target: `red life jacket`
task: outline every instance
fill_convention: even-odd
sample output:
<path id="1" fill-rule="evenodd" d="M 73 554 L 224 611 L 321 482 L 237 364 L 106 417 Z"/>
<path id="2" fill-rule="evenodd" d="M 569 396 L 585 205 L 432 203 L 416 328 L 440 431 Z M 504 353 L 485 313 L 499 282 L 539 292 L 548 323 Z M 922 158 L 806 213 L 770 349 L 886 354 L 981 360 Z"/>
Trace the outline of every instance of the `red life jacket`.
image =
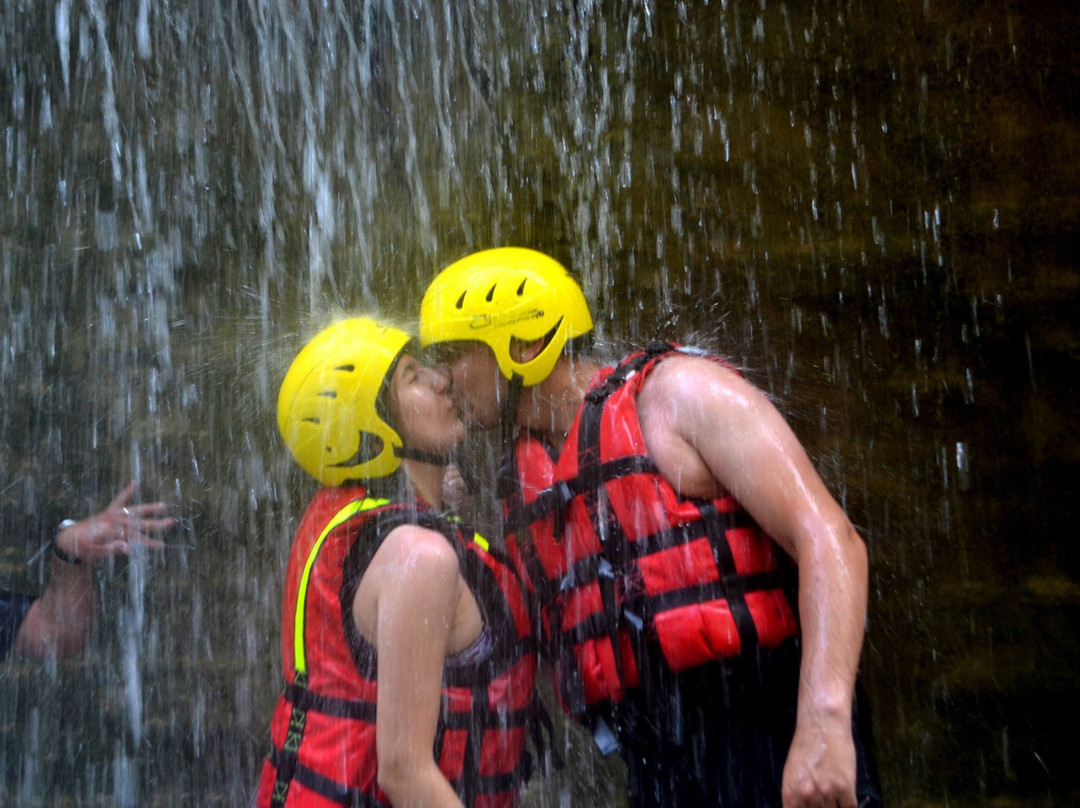
<path id="1" fill-rule="evenodd" d="M 678 353 L 703 354 L 665 344 L 634 354 L 595 376 L 559 457 L 532 433 L 520 434 L 512 457 L 513 469 L 504 469 L 502 491 L 508 551 L 539 600 L 542 630 L 550 645 L 559 696 L 565 709 L 576 716 L 605 701 L 616 702 L 660 665 L 677 672 L 715 660 L 751 656 L 798 636 L 794 565 L 731 495 L 709 499 L 681 497 L 657 469 L 644 442 L 635 399 L 650 371 L 664 358 Z"/>
<path id="2" fill-rule="evenodd" d="M 460 571 L 476 600 L 494 643 L 491 652 L 476 664 L 444 666 L 440 718 L 433 752 L 440 769 L 468 808 L 509 808 L 517 804 L 520 784 L 526 779 L 531 761 L 525 749 L 527 725 L 539 705 L 534 690 L 536 657 L 524 587 L 511 568 L 483 539 L 424 508 L 366 497 L 363 487 L 320 489 L 302 519 L 291 551 L 286 580 L 282 624 L 282 661 L 286 681 L 271 722 L 271 748 L 258 789 L 258 807 L 321 808 L 344 805 L 371 808 L 390 805 L 377 783 L 376 730 L 377 662 L 374 647 L 361 636 L 351 616 L 351 605 L 363 573 L 384 537 L 397 526 L 416 523 L 444 534 L 458 553 Z"/>

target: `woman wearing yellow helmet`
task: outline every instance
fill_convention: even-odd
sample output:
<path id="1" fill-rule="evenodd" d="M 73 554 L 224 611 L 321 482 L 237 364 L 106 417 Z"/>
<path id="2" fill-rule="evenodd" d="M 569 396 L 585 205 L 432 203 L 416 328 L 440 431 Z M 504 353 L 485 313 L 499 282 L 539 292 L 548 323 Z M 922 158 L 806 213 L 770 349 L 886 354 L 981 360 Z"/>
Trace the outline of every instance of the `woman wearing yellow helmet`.
<path id="1" fill-rule="evenodd" d="M 259 783 L 258 806 L 422 805 L 514 807 L 525 765 L 525 728 L 536 707 L 533 685 L 536 663 L 523 587 L 509 565 L 478 534 L 440 513 L 444 467 L 465 431 L 449 393 L 449 379 L 410 354 L 408 334 L 365 317 L 340 322 L 318 334 L 297 356 L 282 383 L 277 420 L 287 447 L 302 467 L 323 484 L 303 516 L 290 553 L 283 610 L 282 659 L 286 682 L 271 723 L 272 748 Z"/>

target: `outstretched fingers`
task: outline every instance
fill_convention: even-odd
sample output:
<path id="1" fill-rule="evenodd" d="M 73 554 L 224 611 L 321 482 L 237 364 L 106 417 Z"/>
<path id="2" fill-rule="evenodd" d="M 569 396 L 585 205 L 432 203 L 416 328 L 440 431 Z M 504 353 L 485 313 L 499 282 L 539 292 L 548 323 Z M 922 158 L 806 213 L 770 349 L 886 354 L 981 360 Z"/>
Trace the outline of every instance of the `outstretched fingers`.
<path id="1" fill-rule="evenodd" d="M 140 533 L 127 539 L 128 545 L 136 545 L 155 550 L 164 549 L 165 543 L 161 540 L 145 534 Z"/>
<path id="2" fill-rule="evenodd" d="M 168 515 L 168 504 L 162 501 L 131 504 L 131 500 L 139 485 L 134 480 L 117 494 L 102 513 L 89 519 L 94 526 L 91 532 L 98 544 L 96 551 L 103 556 L 130 555 L 132 545 L 136 545 L 151 549 L 162 549 L 167 545 L 154 535 L 173 527 L 176 523 L 176 518 Z"/>
<path id="3" fill-rule="evenodd" d="M 106 510 L 111 510 L 118 509 L 123 510 L 128 503 L 138 487 L 138 481 L 131 481 L 107 506 Z"/>
<path id="4" fill-rule="evenodd" d="M 164 516 L 168 508 L 167 504 L 163 502 L 152 502 L 133 505 L 122 507 L 125 519 L 122 529 L 122 537 L 132 543 L 152 549 L 164 549 L 165 543 L 152 535 L 168 529 L 176 524 L 176 519 L 171 516 Z"/>
<path id="5" fill-rule="evenodd" d="M 137 504 L 124 506 L 121 511 L 128 517 L 134 517 L 144 521 L 149 517 L 152 517 L 167 513 L 168 507 L 167 502 L 158 502 Z"/>

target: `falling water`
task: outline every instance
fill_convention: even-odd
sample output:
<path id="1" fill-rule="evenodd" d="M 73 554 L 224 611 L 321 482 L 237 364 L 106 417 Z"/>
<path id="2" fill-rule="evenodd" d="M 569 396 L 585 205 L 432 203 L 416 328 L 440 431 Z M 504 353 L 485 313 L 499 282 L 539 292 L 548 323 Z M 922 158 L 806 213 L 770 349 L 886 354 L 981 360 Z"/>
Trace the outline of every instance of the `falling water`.
<path id="1" fill-rule="evenodd" d="M 583 279 L 604 345 L 625 347 L 659 337 L 695 340 L 733 357 L 780 405 L 868 542 L 872 560 L 870 615 L 862 675 L 875 710 L 879 757 L 890 802 L 980 806 L 994 797 L 1067 805 L 1080 787 L 1070 756 L 1052 740 L 1073 731 L 1080 587 L 1074 543 L 1076 436 L 1068 424 L 1076 393 L 1075 293 L 1077 14 L 1052 3 L 976 5 L 953 0 L 814 2 L 471 1 L 458 3 L 243 0 L 131 3 L 5 0 L 0 38 L 0 508 L 2 587 L 37 590 L 48 574 L 41 548 L 60 519 L 94 513 L 133 477 L 145 500 L 165 498 L 181 520 L 167 548 L 98 571 L 98 620 L 87 651 L 76 661 L 43 666 L 11 659 L 0 667 L 0 803 L 7 805 L 243 805 L 256 782 L 281 671 L 277 648 L 282 575 L 289 538 L 311 489 L 278 443 L 271 408 L 284 367 L 307 335 L 337 313 L 375 308 L 409 318 L 434 271 L 467 251 L 504 243 L 538 247 L 562 259 Z M 528 789 L 528 805 L 621 805 L 620 764 L 591 754 L 583 732 L 565 727 L 572 765 Z"/>

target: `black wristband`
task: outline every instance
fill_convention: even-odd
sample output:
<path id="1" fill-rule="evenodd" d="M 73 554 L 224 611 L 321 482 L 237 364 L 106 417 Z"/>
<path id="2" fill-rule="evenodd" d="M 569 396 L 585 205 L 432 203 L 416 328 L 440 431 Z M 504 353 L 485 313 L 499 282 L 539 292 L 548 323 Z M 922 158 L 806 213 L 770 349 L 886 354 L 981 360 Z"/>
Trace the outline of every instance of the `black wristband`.
<path id="1" fill-rule="evenodd" d="M 54 537 L 52 544 L 53 552 L 56 557 L 67 564 L 74 565 L 80 565 L 84 562 L 79 557 L 71 555 L 60 548 Z M 61 522 L 58 528 L 57 535 L 64 530 L 72 525 L 76 524 L 75 520 L 68 519 Z"/>

